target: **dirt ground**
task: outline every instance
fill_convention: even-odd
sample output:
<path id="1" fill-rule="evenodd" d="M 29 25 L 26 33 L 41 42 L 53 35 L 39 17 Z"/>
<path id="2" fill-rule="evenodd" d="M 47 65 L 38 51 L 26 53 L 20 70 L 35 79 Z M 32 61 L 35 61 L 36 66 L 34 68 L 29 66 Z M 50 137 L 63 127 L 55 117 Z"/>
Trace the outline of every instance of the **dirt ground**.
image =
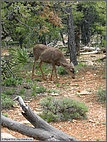
<path id="1" fill-rule="evenodd" d="M 50 126 L 51 125 L 57 128 L 81 141 L 106 141 L 106 109 L 105 104 L 102 104 L 97 101 L 96 93 L 98 90 L 99 86 L 102 86 L 102 88 L 106 88 L 106 79 L 102 77 L 106 75 L 105 74 L 104 62 L 94 62 L 93 65 L 88 65 L 85 67 L 81 67 L 81 68 L 76 74 L 76 75 L 75 79 L 70 79 L 72 78 L 68 75 L 59 75 L 58 82 L 53 79 L 55 81 L 48 81 L 50 80 L 39 82 L 39 83 L 48 89 L 58 90 L 60 92 L 60 96 L 63 97 L 63 96 L 78 100 L 85 103 L 88 107 L 87 117 L 89 117 L 85 120 L 74 120 L 71 122 L 67 121 L 65 122 L 61 122 L 53 123 L 55 122 L 50 122 Z M 1 112 L 8 114 L 8 117 L 14 120 L 24 123 L 26 120 L 21 114 L 21 109 L 17 103 L 12 109 L 8 110 L 4 110 Z M 26 100 L 26 103 L 30 106 L 32 110 L 36 112 L 36 110 L 39 106 L 39 102 L 42 98 L 42 97 L 37 99 L 37 97 L 34 97 L 32 101 L 30 101 Z M 1 130 L 2 133 L 8 133 L 13 135 L 14 137 L 19 138 L 27 138 L 27 136 L 25 136 L 17 132 L 15 132 L 6 128 L 2 127 Z M 96 54 L 92 55 L 84 55 L 84 60 L 91 60 L 99 58 L 104 55 L 101 54 Z M 82 95 L 77 95 L 82 92 L 87 90 L 88 94 L 87 94 Z M 60 85 L 58 87 L 57 83 L 58 84 Z"/>

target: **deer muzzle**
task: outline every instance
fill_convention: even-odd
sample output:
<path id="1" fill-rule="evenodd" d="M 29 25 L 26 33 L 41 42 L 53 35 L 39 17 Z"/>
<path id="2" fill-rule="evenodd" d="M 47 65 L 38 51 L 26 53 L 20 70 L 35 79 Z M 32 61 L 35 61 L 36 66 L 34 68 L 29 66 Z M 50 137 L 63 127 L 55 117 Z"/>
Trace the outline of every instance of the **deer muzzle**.
<path id="1" fill-rule="evenodd" d="M 75 79 L 75 75 L 73 74 L 72 73 L 72 78 Z"/>
<path id="2" fill-rule="evenodd" d="M 73 68 L 72 74 L 72 78 L 75 79 L 75 70 Z"/>

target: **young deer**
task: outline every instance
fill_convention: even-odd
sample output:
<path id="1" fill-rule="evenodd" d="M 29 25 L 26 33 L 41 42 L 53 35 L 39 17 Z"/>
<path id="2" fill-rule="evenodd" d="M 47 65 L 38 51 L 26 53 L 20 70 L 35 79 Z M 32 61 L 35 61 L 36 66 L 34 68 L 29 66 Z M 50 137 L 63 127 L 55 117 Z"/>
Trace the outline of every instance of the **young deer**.
<path id="1" fill-rule="evenodd" d="M 75 72 L 73 63 L 68 63 L 66 59 L 60 50 L 56 48 L 46 46 L 46 45 L 41 44 L 37 44 L 34 48 L 33 46 L 34 61 L 32 73 L 32 78 L 33 80 L 35 65 L 37 60 L 40 58 L 40 61 L 39 66 L 42 74 L 42 78 L 45 79 L 45 77 L 41 67 L 42 63 L 43 62 L 47 63 L 51 63 L 52 65 L 53 66 L 51 75 L 50 80 L 52 80 L 53 71 L 55 71 L 56 77 L 57 78 L 56 68 L 55 65 L 59 66 L 63 66 L 67 71 L 70 75 L 71 73 L 73 80 L 75 77 Z"/>

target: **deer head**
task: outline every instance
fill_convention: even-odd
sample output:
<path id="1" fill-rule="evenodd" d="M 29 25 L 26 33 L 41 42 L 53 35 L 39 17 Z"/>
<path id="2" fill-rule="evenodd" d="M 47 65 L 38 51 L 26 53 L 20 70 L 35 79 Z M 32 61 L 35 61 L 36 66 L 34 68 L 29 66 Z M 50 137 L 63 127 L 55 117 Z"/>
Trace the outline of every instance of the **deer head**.
<path id="1" fill-rule="evenodd" d="M 66 70 L 72 77 L 74 80 L 75 78 L 75 72 L 74 65 L 71 61 L 71 63 L 62 63 L 62 65 Z"/>

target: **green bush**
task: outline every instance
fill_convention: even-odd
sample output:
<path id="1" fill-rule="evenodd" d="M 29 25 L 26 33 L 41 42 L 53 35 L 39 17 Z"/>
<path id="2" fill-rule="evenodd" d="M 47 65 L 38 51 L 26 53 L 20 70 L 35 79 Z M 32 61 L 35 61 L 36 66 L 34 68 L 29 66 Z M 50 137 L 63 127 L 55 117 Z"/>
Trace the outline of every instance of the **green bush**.
<path id="1" fill-rule="evenodd" d="M 2 104 L 1 102 L 2 109 L 8 109 L 12 107 L 14 103 L 14 101 L 8 96 L 4 93 L 1 93 L 1 100 Z"/>
<path id="2" fill-rule="evenodd" d="M 13 86 L 17 86 L 18 84 L 22 84 L 23 80 L 22 78 L 15 78 L 9 77 L 11 78 L 7 78 L 2 81 L 2 85 L 5 86 L 9 87 Z"/>
<path id="3" fill-rule="evenodd" d="M 25 94 L 25 89 L 23 89 L 19 91 L 19 94 Z"/>
<path id="4" fill-rule="evenodd" d="M 13 89 L 9 90 L 11 89 L 7 89 L 4 93 L 7 95 L 13 95 L 15 91 L 14 87 Z"/>
<path id="5" fill-rule="evenodd" d="M 40 102 L 40 104 L 43 110 L 43 112 L 40 116 L 44 119 L 49 122 L 50 121 L 64 121 L 69 120 L 71 121 L 73 119 L 79 119 L 86 118 L 86 113 L 88 110 L 87 106 L 83 103 L 81 103 L 75 100 L 70 99 L 70 98 L 57 99 L 50 97 L 49 97 L 42 99 Z"/>
<path id="6" fill-rule="evenodd" d="M 28 83 L 32 83 L 32 80 L 30 79 L 25 79 L 25 82 Z"/>
<path id="7" fill-rule="evenodd" d="M 2 85 L 5 86 L 17 86 L 17 80 L 14 78 L 8 78 L 4 80 L 3 79 Z"/>
<path id="8" fill-rule="evenodd" d="M 40 86 L 36 88 L 36 93 L 42 93 L 46 92 L 47 89 L 45 87 L 41 86 Z"/>
<path id="9" fill-rule="evenodd" d="M 34 90 L 36 90 L 37 86 L 35 85 L 33 85 L 32 88 Z"/>
<path id="10" fill-rule="evenodd" d="M 106 76 L 102 76 L 102 79 L 106 79 Z"/>
<path id="11" fill-rule="evenodd" d="M 99 87 L 97 92 L 96 95 L 98 97 L 98 101 L 104 103 L 106 102 L 106 90 L 101 88 L 102 87 Z"/>
<path id="12" fill-rule="evenodd" d="M 29 59 L 28 54 L 25 48 L 20 49 L 22 48 L 12 48 L 10 49 L 9 50 L 9 54 L 12 55 L 10 56 L 14 58 L 16 63 L 26 64 L 28 61 L 28 57 Z"/>
<path id="13" fill-rule="evenodd" d="M 36 92 L 34 90 L 31 94 L 31 96 L 36 96 Z"/>
<path id="14" fill-rule="evenodd" d="M 17 77 L 18 84 L 22 85 L 21 84 L 23 83 L 23 79 L 19 77 Z"/>

